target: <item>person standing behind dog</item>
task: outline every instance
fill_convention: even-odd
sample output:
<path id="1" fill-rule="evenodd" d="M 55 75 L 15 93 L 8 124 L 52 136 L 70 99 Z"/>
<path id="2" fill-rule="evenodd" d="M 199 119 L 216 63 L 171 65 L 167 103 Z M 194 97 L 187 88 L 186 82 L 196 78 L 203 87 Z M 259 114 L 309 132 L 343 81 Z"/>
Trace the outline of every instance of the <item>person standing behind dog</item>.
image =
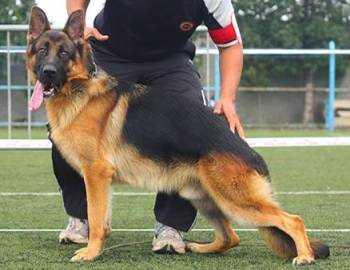
<path id="1" fill-rule="evenodd" d="M 219 49 L 220 59 L 221 85 L 221 96 L 214 109 L 215 113 L 225 115 L 232 130 L 244 138 L 244 132 L 235 108 L 236 94 L 240 80 L 243 64 L 243 47 L 231 0 L 178 0 L 174 1 L 154 0 L 141 1 L 133 0 L 106 0 L 104 8 L 95 19 L 94 28 L 86 27 L 84 37 L 89 40 L 94 52 L 96 63 L 109 74 L 119 79 L 152 86 L 152 89 L 170 89 L 181 95 L 203 102 L 204 98 L 199 77 L 191 62 L 195 54 L 195 45 L 188 40 L 199 25 L 203 23 L 208 27 L 209 34 Z M 196 211 L 189 202 L 181 198 L 176 194 L 170 195 L 161 193 L 157 195 L 154 210 L 156 219 L 155 234 L 153 242 L 153 251 L 159 253 L 185 253 L 185 245 L 180 231 L 189 231 L 196 217 Z M 52 155 L 54 172 L 61 189 L 65 209 L 69 217 L 69 223 L 66 229 L 60 233 L 59 238 L 60 243 L 74 242 L 79 243 L 86 243 L 88 236 L 87 209 L 85 186 L 83 180 L 64 160 L 55 146 L 53 146 Z M 69 14 L 79 9 L 87 10 L 89 0 L 67 0 L 67 10 Z"/>

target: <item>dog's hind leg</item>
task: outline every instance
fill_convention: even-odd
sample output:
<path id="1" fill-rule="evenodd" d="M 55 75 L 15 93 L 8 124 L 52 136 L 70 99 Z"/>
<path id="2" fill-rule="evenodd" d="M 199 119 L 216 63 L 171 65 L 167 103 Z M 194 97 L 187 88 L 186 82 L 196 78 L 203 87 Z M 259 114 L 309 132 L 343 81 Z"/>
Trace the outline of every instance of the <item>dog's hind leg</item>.
<path id="1" fill-rule="evenodd" d="M 215 229 L 215 238 L 213 242 L 205 244 L 201 243 L 190 242 L 186 244 L 186 248 L 190 251 L 197 253 L 219 253 L 224 252 L 238 245 L 239 243 L 239 238 L 232 228 L 230 222 L 216 205 L 214 201 L 210 199 L 206 194 L 203 198 L 190 201 L 193 202 L 192 203 L 207 220 L 212 224 Z"/>
<path id="2" fill-rule="evenodd" d="M 111 186 L 111 180 L 112 176 L 115 172 L 114 168 L 106 162 L 102 160 L 100 160 L 83 166 L 84 182 L 85 182 L 87 197 L 89 232 L 89 238 L 87 247 L 80 249 L 75 252 L 75 256 L 70 260 L 74 262 L 79 261 L 90 261 L 96 258 L 102 251 L 106 236 L 109 230 L 107 222 L 108 218 L 108 199 Z"/>
<path id="3" fill-rule="evenodd" d="M 186 243 L 186 249 L 193 252 L 198 253 L 220 253 L 225 251 L 239 244 L 239 237 L 233 230 L 228 219 L 217 206 L 215 202 L 210 198 L 199 183 L 195 181 L 191 181 L 191 183 L 181 190 L 179 194 L 186 199 L 190 200 L 194 207 L 212 224 L 215 229 L 215 238 L 213 242 L 209 243 L 202 243 L 190 242 Z"/>
<path id="4" fill-rule="evenodd" d="M 300 217 L 286 213 L 272 199 L 269 183 L 255 171 L 247 166 L 242 162 L 233 158 L 228 155 L 222 155 L 216 154 L 200 160 L 198 167 L 198 172 L 201 183 L 204 189 L 218 206 L 224 214 L 233 221 L 244 223 L 257 227 L 276 227 L 292 238 L 295 244 L 297 257 L 293 260 L 295 264 L 309 264 L 314 262 L 314 255 L 306 231 L 303 221 Z"/>

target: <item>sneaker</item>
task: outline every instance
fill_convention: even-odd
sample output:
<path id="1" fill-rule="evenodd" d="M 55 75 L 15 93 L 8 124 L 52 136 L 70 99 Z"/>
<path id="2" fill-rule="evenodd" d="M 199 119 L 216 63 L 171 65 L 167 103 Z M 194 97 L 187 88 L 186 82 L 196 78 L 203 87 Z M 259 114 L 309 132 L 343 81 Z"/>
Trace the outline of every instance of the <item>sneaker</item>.
<path id="1" fill-rule="evenodd" d="M 89 229 L 87 220 L 75 218 L 73 217 L 69 217 L 69 222 L 66 229 L 60 232 L 59 237 L 59 243 L 64 244 L 75 243 L 80 244 L 84 244 L 88 243 L 88 233 Z"/>
<path id="2" fill-rule="evenodd" d="M 152 244 L 152 251 L 158 254 L 184 254 L 185 252 L 185 244 L 182 237 L 181 233 L 177 230 L 173 228 L 157 222 L 155 228 L 155 235 Z"/>

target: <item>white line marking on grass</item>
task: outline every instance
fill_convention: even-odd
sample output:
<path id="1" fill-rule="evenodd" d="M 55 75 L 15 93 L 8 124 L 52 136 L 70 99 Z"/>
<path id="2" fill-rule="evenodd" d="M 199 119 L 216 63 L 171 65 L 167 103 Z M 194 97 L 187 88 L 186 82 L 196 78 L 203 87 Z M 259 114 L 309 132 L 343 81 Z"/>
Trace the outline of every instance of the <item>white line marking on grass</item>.
<path id="1" fill-rule="evenodd" d="M 63 230 L 64 229 L 0 229 L 0 232 L 59 232 Z M 326 232 L 337 232 L 346 233 L 350 232 L 350 229 L 309 229 L 306 231 L 311 232 L 321 232 L 319 233 Z M 112 229 L 113 232 L 154 232 L 154 229 Z M 215 231 L 212 229 L 193 229 L 192 232 L 210 232 Z M 246 232 L 254 232 L 258 230 L 256 229 L 235 229 L 235 231 Z"/>
<path id="2" fill-rule="evenodd" d="M 0 192 L 0 196 L 58 196 L 62 194 L 58 192 Z M 113 195 L 118 196 L 154 196 L 155 194 L 156 193 L 146 192 L 114 192 Z"/>
<path id="3" fill-rule="evenodd" d="M 336 146 L 350 146 L 350 137 L 289 137 L 276 137 L 272 138 L 248 138 L 247 140 L 248 144 L 252 147 L 303 147 Z M 51 141 L 44 139 L 38 139 L 32 140 L 26 139 L 20 140 L 10 139 L 0 139 L 0 150 L 38 150 L 51 149 Z"/>
<path id="4" fill-rule="evenodd" d="M 0 196 L 57 196 L 61 194 L 57 192 L 56 192 L 2 192 L 1 191 Z"/>
<path id="5" fill-rule="evenodd" d="M 315 195 L 313 194 L 320 195 L 341 195 L 350 194 L 350 190 L 345 190 L 341 191 L 342 190 L 338 191 L 300 191 L 282 192 L 277 192 L 274 194 L 279 195 Z"/>
<path id="6" fill-rule="evenodd" d="M 337 191 L 293 191 L 287 192 L 289 191 L 284 191 L 273 193 L 276 195 L 345 195 L 350 194 L 350 190 L 341 190 Z M 58 196 L 61 194 L 58 192 L 0 192 L 0 196 Z M 156 193 L 148 192 L 114 192 L 113 195 L 118 196 L 154 196 L 155 194 Z"/>

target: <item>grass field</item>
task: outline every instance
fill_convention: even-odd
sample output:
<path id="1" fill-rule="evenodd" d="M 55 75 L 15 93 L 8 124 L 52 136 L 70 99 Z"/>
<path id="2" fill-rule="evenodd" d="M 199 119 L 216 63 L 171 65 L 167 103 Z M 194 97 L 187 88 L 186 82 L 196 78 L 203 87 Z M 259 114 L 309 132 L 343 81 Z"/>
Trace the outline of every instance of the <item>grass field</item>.
<path id="1" fill-rule="evenodd" d="M 222 255 L 202 255 L 188 254 L 181 256 L 156 255 L 151 252 L 152 232 L 113 232 L 107 243 L 106 247 L 135 242 L 148 242 L 140 244 L 116 248 L 106 251 L 97 261 L 87 264 L 73 264 L 68 262 L 75 250 L 80 247 L 76 245 L 64 246 L 58 244 L 57 239 L 58 232 L 8 232 L 3 229 L 61 229 L 67 224 L 60 196 L 4 196 L 3 192 L 57 192 L 58 188 L 53 176 L 49 151 L 0 151 L 0 231 L 0 269 L 182 269 L 294 269 L 289 262 L 278 259 L 265 248 L 256 232 L 239 231 L 242 245 Z M 275 192 L 320 191 L 350 191 L 350 147 L 316 147 L 314 148 L 290 148 L 258 149 L 270 165 Z M 278 200 L 284 208 L 291 212 L 299 214 L 304 218 L 308 228 L 313 229 L 333 230 L 334 231 L 310 232 L 310 235 L 324 240 L 332 246 L 332 257 L 304 269 L 350 269 L 350 249 L 345 247 L 350 245 L 350 231 L 342 232 L 341 229 L 350 229 L 350 194 L 305 194 L 303 195 L 277 195 Z M 149 196 L 115 196 L 114 200 L 113 229 L 152 229 L 154 224 L 153 209 L 154 195 Z M 282 136 L 322 136 L 329 135 L 321 131 L 298 132 L 294 131 L 253 131 L 248 132 L 249 137 Z M 195 231 L 185 235 L 187 239 L 207 241 L 211 238 L 212 233 Z M 115 186 L 115 192 L 133 192 L 141 191 L 125 186 Z M 196 224 L 195 229 L 204 229 L 211 227 L 200 217 Z M 36 138 L 43 138 L 45 134 L 44 130 L 37 129 Z M 349 136 L 347 132 L 338 132 L 335 136 Z M 4 138 L 6 131 L 0 129 L 0 138 Z M 235 225 L 234 228 L 244 228 Z"/>

